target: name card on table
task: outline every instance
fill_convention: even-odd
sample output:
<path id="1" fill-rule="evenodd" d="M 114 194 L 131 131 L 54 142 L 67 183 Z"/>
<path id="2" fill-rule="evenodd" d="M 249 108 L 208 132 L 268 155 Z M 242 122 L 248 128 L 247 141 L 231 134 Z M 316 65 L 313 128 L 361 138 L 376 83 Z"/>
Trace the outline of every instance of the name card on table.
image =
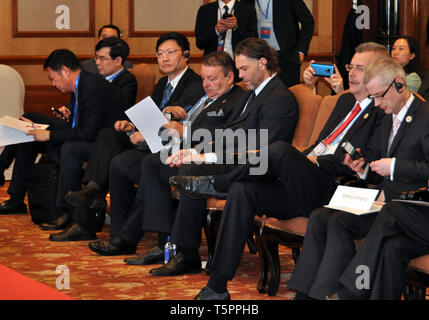
<path id="1" fill-rule="evenodd" d="M 358 215 L 371 213 L 380 211 L 383 205 L 384 204 L 376 201 L 375 200 L 380 190 L 372 189 L 360 188 L 344 186 L 338 186 L 333 196 L 330 201 L 329 205 L 325 205 L 325 207 L 333 209 L 338 210 L 349 212 Z"/>

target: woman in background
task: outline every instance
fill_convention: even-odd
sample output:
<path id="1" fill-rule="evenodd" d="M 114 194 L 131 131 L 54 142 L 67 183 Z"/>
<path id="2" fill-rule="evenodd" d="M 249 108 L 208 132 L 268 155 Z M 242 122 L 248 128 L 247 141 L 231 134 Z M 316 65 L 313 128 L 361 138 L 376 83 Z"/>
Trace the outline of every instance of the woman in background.
<path id="1" fill-rule="evenodd" d="M 418 73 L 420 72 L 419 65 L 419 46 L 417 41 L 413 37 L 407 36 L 402 36 L 394 42 L 391 52 L 392 59 L 394 60 L 402 66 L 406 73 L 406 83 L 409 90 L 413 92 L 417 92 L 421 85 L 422 81 Z"/>

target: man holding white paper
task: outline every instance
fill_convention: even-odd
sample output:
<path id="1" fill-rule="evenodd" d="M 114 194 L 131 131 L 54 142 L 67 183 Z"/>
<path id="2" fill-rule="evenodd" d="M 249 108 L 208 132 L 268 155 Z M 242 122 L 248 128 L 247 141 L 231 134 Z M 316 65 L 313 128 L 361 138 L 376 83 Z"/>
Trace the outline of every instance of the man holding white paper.
<path id="1" fill-rule="evenodd" d="M 60 149 L 64 142 L 72 140 L 79 141 L 90 141 L 94 139 L 103 122 L 105 110 L 109 103 L 113 90 L 109 83 L 94 75 L 81 71 L 79 61 L 72 51 L 64 49 L 59 49 L 52 52 L 46 60 L 44 66 L 52 86 L 63 93 L 72 93 L 70 103 L 72 111 L 65 107 L 59 108 L 65 117 L 55 119 L 36 113 L 25 114 L 21 119 L 30 123 L 50 124 L 48 129 L 32 129 L 27 133 L 33 136 L 36 142 L 24 143 L 6 147 L 0 157 L 0 171 L 1 175 L 10 164 L 15 159 L 11 182 L 7 192 L 12 196 L 8 200 L 0 204 L 0 214 L 26 213 L 26 206 L 23 201 L 26 194 L 27 170 L 34 162 L 39 152 L 47 153 L 49 158 L 59 160 Z"/>
<path id="2" fill-rule="evenodd" d="M 116 122 L 113 129 L 101 129 L 95 141 L 94 146 L 89 157 L 87 168 L 82 179 L 83 188 L 72 188 L 64 199 L 70 206 L 88 209 L 97 209 L 106 207 L 105 197 L 109 189 L 109 166 L 113 158 L 120 155 L 121 165 L 125 168 L 138 168 L 139 161 L 151 153 L 148 146 L 144 141 L 142 134 L 136 130 L 136 126 L 131 122 L 125 120 Z M 187 112 L 204 94 L 200 76 L 187 66 L 190 55 L 190 46 L 186 37 L 182 33 L 172 32 L 161 35 L 156 44 L 156 53 L 158 60 L 158 67 L 165 76 L 158 81 L 151 96 L 152 100 L 161 111 L 172 114 L 178 120 L 186 118 Z M 86 232 L 94 229 L 95 225 L 94 215 L 87 210 L 82 209 L 80 213 L 73 214 L 73 220 Z M 59 241 L 68 241 L 80 238 L 66 231 L 53 237 Z M 151 124 L 149 119 L 139 119 L 142 121 Z M 53 228 L 65 229 L 62 224 Z M 137 181 L 139 176 L 134 176 Z M 159 127 L 154 133 L 158 133 Z"/>
<path id="3" fill-rule="evenodd" d="M 426 186 L 429 173 L 429 110 L 428 105 L 410 92 L 405 83 L 405 74 L 402 68 L 389 57 L 377 61 L 367 68 L 364 78 L 364 82 L 370 97 L 376 106 L 383 110 L 387 115 L 363 152 L 369 164 L 363 168 L 365 162 L 363 157 L 353 161 L 348 154 L 343 162 L 357 172 L 370 183 L 376 184 L 383 192 L 386 201 L 398 198 L 402 192 Z M 364 238 L 377 216 L 377 213 L 358 215 L 343 211 L 335 212 L 324 208 L 315 210 L 312 214 L 307 228 L 302 252 L 288 286 L 297 291 L 296 299 L 312 298 L 319 299 L 331 298 L 351 299 L 355 296 L 348 290 L 343 290 L 338 280 L 356 252 L 355 240 Z M 371 275 L 375 275 L 375 270 L 370 270 Z"/>

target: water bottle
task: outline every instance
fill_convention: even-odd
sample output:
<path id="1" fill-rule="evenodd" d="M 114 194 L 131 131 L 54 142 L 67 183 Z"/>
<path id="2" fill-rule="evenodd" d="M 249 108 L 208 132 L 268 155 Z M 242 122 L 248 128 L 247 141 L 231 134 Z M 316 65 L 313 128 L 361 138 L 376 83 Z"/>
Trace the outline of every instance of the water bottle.
<path id="1" fill-rule="evenodd" d="M 170 237 L 168 237 L 167 241 L 164 247 L 164 264 L 166 264 L 175 256 L 176 252 L 176 245 L 170 242 Z"/>

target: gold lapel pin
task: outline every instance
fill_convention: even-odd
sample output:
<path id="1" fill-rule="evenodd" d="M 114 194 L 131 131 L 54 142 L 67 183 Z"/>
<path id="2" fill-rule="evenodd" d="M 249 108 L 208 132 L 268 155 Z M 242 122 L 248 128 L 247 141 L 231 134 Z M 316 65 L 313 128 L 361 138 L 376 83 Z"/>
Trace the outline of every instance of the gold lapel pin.
<path id="1" fill-rule="evenodd" d="M 226 103 L 228 101 L 226 99 L 222 101 L 222 103 Z"/>
<path id="2" fill-rule="evenodd" d="M 366 113 L 364 116 L 365 121 L 367 118 L 368 120 L 369 114 L 369 113 Z"/>
<path id="3" fill-rule="evenodd" d="M 407 116 L 406 119 L 407 124 L 408 123 L 412 122 L 413 119 L 412 116 Z"/>

